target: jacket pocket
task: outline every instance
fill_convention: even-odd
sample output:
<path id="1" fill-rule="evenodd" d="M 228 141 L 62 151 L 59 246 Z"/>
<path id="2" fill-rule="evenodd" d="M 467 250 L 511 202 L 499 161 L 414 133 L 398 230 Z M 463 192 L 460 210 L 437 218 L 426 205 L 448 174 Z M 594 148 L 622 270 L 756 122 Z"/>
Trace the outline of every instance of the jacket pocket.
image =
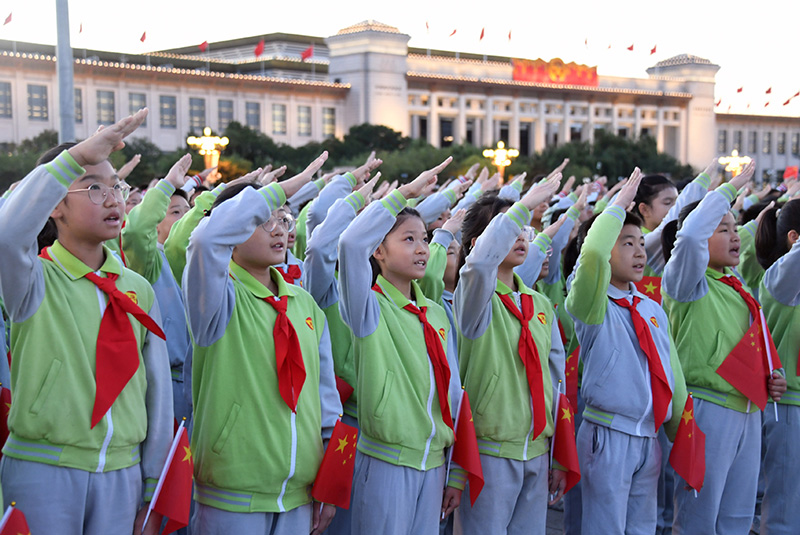
<path id="1" fill-rule="evenodd" d="M 488 383 L 481 393 L 480 401 L 476 410 L 478 414 L 482 415 L 487 408 L 492 398 L 498 382 L 499 380 L 499 375 L 493 374 Z"/>
<path id="2" fill-rule="evenodd" d="M 390 398 L 394 379 L 394 374 L 391 370 L 387 370 L 386 372 L 383 390 L 380 400 L 374 412 L 374 416 L 377 418 L 381 418 L 384 412 L 386 406 Z"/>
<path id="3" fill-rule="evenodd" d="M 34 414 L 38 414 L 44 404 L 47 400 L 59 374 L 61 366 L 61 360 L 53 360 L 44 380 L 30 409 L 30 412 Z"/>
<path id="4" fill-rule="evenodd" d="M 601 386 L 604 385 L 606 380 L 609 376 L 613 370 L 619 358 L 620 352 L 615 349 L 600 373 L 597 377 L 597 379 L 594 383 Z"/>
<path id="5" fill-rule="evenodd" d="M 240 405 L 234 403 L 229 413 L 225 423 L 219 435 L 212 448 L 212 451 L 219 454 L 224 447 L 230 435 L 238 417 L 240 410 Z"/>

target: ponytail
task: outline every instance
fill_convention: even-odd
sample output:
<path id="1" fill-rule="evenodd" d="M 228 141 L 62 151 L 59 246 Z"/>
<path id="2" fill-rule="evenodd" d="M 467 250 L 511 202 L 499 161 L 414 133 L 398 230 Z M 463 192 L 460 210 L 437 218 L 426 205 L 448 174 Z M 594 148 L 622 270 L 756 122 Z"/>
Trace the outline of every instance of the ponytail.
<path id="1" fill-rule="evenodd" d="M 800 200 L 793 200 L 782 205 L 771 208 L 764 212 L 757 229 L 755 242 L 756 256 L 759 264 L 766 270 L 788 251 L 787 235 L 792 229 L 800 234 Z"/>
<path id="2" fill-rule="evenodd" d="M 688 216 L 700 203 L 700 201 L 695 201 L 683 207 L 679 214 L 678 219 L 668 222 L 662 231 L 661 239 L 662 251 L 665 261 L 665 262 L 669 260 L 677 237 L 677 232 L 681 229 L 684 222 Z"/>

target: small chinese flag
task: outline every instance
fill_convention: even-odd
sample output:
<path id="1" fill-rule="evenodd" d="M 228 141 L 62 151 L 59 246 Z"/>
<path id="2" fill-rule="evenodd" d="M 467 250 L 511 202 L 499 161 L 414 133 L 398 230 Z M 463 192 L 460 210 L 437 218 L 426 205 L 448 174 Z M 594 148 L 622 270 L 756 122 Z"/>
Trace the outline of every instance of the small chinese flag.
<path id="1" fill-rule="evenodd" d="M 794 94 L 791 98 L 793 98 L 800 97 L 800 91 L 798 91 L 798 92 Z"/>
<path id="2" fill-rule="evenodd" d="M 483 40 L 483 39 L 485 35 L 485 28 L 486 27 L 482 28 L 479 40 Z"/>
<path id="3" fill-rule="evenodd" d="M 651 276 L 644 276 L 640 281 L 635 283 L 637 290 L 659 304 L 662 304 L 661 285 L 661 277 Z"/>
<path id="4" fill-rule="evenodd" d="M 201 52 L 205 52 L 208 48 L 208 42 L 207 40 L 198 45 L 198 47 Z"/>
<path id="5" fill-rule="evenodd" d="M 172 445 L 153 500 L 152 509 L 168 518 L 167 522 L 162 535 L 167 535 L 188 525 L 189 520 L 192 492 L 193 461 L 186 429 L 181 423 Z"/>
<path id="6" fill-rule="evenodd" d="M 800 166 L 787 166 L 784 171 L 783 176 L 784 180 L 795 178 L 794 179 L 798 178 L 798 173 L 800 169 Z M 3 390 L 6 391 L 5 387 Z"/>
<path id="7" fill-rule="evenodd" d="M 655 54 L 657 49 L 657 45 L 653 45 L 655 46 L 650 50 L 650 55 L 654 55 Z"/>
<path id="8" fill-rule="evenodd" d="M 263 54 L 265 45 L 264 40 L 265 39 L 261 39 L 256 46 L 254 50 L 254 54 L 256 58 L 260 57 Z"/>
<path id="9" fill-rule="evenodd" d="M 469 484 L 471 505 L 474 504 L 484 485 L 484 480 L 472 413 L 467 393 L 463 391 L 456 427 L 456 438 L 452 453 L 452 461 L 456 462 L 467 474 Z"/>
<path id="10" fill-rule="evenodd" d="M 426 31 L 429 32 L 429 23 L 427 20 L 425 23 Z"/>
<path id="11" fill-rule="evenodd" d="M 9 435 L 8 420 L 11 404 L 11 391 L 3 385 L 0 390 L 0 449 L 4 445 Z M 0 452 L 0 458 L 3 456 Z"/>
<path id="12" fill-rule="evenodd" d="M 313 486 L 312 497 L 319 502 L 331 504 L 349 510 L 358 435 L 358 429 L 343 423 L 340 419 L 336 424 L 321 463 Z"/>
<path id="13" fill-rule="evenodd" d="M 308 48 L 301 52 L 301 60 L 304 61 L 312 57 L 314 53 L 314 46 L 312 45 L 308 47 Z"/>
<path id="14" fill-rule="evenodd" d="M 556 423 L 555 438 L 553 446 L 553 459 L 567 469 L 565 494 L 567 492 L 578 483 L 581 477 L 578 457 L 576 445 L 574 421 L 574 412 L 566 395 L 559 392 L 559 399 L 557 409 L 557 418 Z"/>
<path id="15" fill-rule="evenodd" d="M 787 99 L 783 104 L 783 106 L 787 106 L 789 103 L 790 105 L 790 103 L 792 99 L 790 98 L 791 99 Z"/>
<path id="16" fill-rule="evenodd" d="M 770 102 L 768 100 L 764 105 L 765 108 L 769 106 Z"/>
<path id="17" fill-rule="evenodd" d="M 508 40 L 511 41 L 512 35 L 512 30 L 509 30 L 508 35 Z"/>
<path id="18" fill-rule="evenodd" d="M 693 399 L 690 395 L 687 399 L 670 455 L 669 461 L 674 469 L 687 483 L 692 488 L 699 491 L 703 487 L 705 470 L 705 435 L 697 424 L 693 414 Z"/>
<path id="19" fill-rule="evenodd" d="M 9 13 L 5 20 L 3 24 L 4 26 L 8 24 L 12 21 L 12 13 Z"/>
<path id="20" fill-rule="evenodd" d="M 337 375 L 335 378 L 336 382 L 336 385 L 342 405 L 351 397 L 354 392 L 354 387 L 352 386 L 343 379 Z"/>
<path id="21" fill-rule="evenodd" d="M 768 401 L 767 382 L 771 374 L 767 360 L 767 350 L 771 352 L 774 369 L 782 367 L 771 336 L 767 331 L 770 348 L 765 347 L 764 336 L 759 318 L 755 318 L 753 322 L 740 341 L 717 369 L 717 373 L 762 410 L 764 410 Z"/>
<path id="22" fill-rule="evenodd" d="M 14 507 L 15 502 L 12 502 L 11 506 L 9 506 L 0 522 L 0 535 L 31 535 L 25 516 L 20 510 Z"/>
<path id="23" fill-rule="evenodd" d="M 79 33 L 82 33 L 83 29 L 83 27 L 82 23 L 80 23 L 79 28 Z"/>
<path id="24" fill-rule="evenodd" d="M 765 94 L 771 94 L 772 92 L 772 87 L 770 87 L 766 90 Z"/>
<path id="25" fill-rule="evenodd" d="M 722 101 L 722 99 L 719 99 L 715 104 L 715 106 L 720 106 L 720 105 Z"/>
<path id="26" fill-rule="evenodd" d="M 738 88 L 736 92 L 739 93 L 741 93 L 743 90 L 743 86 L 742 86 Z"/>
<path id="27" fill-rule="evenodd" d="M 140 38 L 140 40 L 143 44 L 145 42 L 146 38 L 146 31 L 145 31 Z"/>
<path id="28" fill-rule="evenodd" d="M 457 31 L 457 29 L 454 29 L 451 33 L 450 35 L 449 33 L 449 37 L 451 37 L 455 35 Z"/>
<path id="29" fill-rule="evenodd" d="M 634 49 L 634 44 L 632 44 L 626 49 L 629 51 L 633 51 Z"/>
<path id="30" fill-rule="evenodd" d="M 577 406 L 578 401 L 577 398 L 578 391 L 579 369 L 580 346 L 578 346 L 569 356 L 566 360 L 565 368 L 566 384 L 565 386 L 566 394 L 571 406 Z"/>

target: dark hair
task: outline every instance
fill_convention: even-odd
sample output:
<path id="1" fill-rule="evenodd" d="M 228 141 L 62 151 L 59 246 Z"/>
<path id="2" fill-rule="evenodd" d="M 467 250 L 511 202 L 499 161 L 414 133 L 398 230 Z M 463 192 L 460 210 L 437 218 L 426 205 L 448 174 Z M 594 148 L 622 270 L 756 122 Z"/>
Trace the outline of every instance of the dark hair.
<path id="1" fill-rule="evenodd" d="M 260 190 L 261 184 L 254 182 L 246 182 L 227 187 L 221 192 L 214 202 L 209 210 L 206 211 L 205 216 L 210 215 L 214 208 L 215 208 L 224 202 L 234 197 L 246 188 L 251 187 Z"/>
<path id="2" fill-rule="evenodd" d="M 650 205 L 654 199 L 658 196 L 661 191 L 670 188 L 676 188 L 675 184 L 669 179 L 662 175 L 654 174 L 656 175 L 647 175 L 643 177 L 637 191 L 634 201 L 634 205 L 633 212 L 643 220 L 644 218 L 639 209 L 639 204 L 644 203 Z"/>
<path id="3" fill-rule="evenodd" d="M 188 196 L 187 192 L 181 189 L 176 189 L 171 196 L 172 197 L 173 197 L 177 196 L 182 198 L 188 202 Z"/>
<path id="4" fill-rule="evenodd" d="M 410 207 L 406 207 L 399 212 L 391 229 L 387 232 L 387 236 L 396 230 L 398 226 L 402 224 L 406 220 L 410 218 L 415 217 L 422 221 L 424 227 L 424 221 L 420 213 L 416 210 Z M 379 264 L 375 258 L 371 255 L 369 259 L 372 270 L 372 286 L 376 283 L 378 275 L 381 273 Z"/>
<path id="5" fill-rule="evenodd" d="M 590 228 L 599 215 L 595 213 L 592 217 L 580 224 L 576 235 L 568 244 L 564 254 L 564 274 L 567 278 L 572 272 L 577 262 L 583 244 Z"/>
<path id="6" fill-rule="evenodd" d="M 676 240 L 677 234 L 686 218 L 700 203 L 700 201 L 695 201 L 690 203 L 682 208 L 677 219 L 668 222 L 662 230 L 661 239 L 662 250 L 665 262 L 669 261 Z"/>
<path id="7" fill-rule="evenodd" d="M 58 237 L 57 227 L 55 221 L 49 216 L 43 227 L 40 231 L 37 237 L 37 244 L 40 251 L 44 248 L 52 245 Z M 67 150 L 77 145 L 77 142 L 66 142 L 49 149 L 39 156 L 36 162 L 37 167 L 51 162 L 65 150 Z"/>
<path id="8" fill-rule="evenodd" d="M 760 265 L 766 270 L 777 260 L 789 251 L 789 247 L 787 243 L 787 233 L 792 230 L 800 233 L 800 199 L 795 199 L 769 209 L 765 212 L 758 226 L 755 242 L 756 256 Z"/>
<path id="9" fill-rule="evenodd" d="M 462 224 L 462 244 L 459 255 L 458 267 L 456 275 L 456 281 L 458 281 L 460 269 L 465 264 L 466 258 L 471 251 L 472 247 L 472 240 L 480 236 L 494 217 L 504 208 L 513 206 L 513 202 L 507 199 L 499 197 L 494 193 L 490 193 L 481 196 L 468 210 Z"/>

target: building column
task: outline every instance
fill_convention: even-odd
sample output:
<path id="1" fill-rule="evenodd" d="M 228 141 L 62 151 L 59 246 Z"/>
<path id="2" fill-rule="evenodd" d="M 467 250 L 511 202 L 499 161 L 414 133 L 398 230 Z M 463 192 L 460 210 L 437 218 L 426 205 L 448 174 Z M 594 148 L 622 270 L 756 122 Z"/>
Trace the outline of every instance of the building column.
<path id="1" fill-rule="evenodd" d="M 657 111 L 657 123 L 656 132 L 657 152 L 664 152 L 665 139 L 664 138 L 664 124 L 663 117 L 665 112 L 660 107 Z"/>
<path id="2" fill-rule="evenodd" d="M 430 99 L 430 110 L 428 118 L 428 143 L 438 148 L 441 146 L 441 140 L 439 119 L 438 110 L 438 96 L 435 92 L 431 92 Z"/>
<path id="3" fill-rule="evenodd" d="M 619 120 L 618 115 L 619 111 L 617 107 L 616 103 L 612 105 L 612 128 L 614 136 L 618 135 L 619 127 Z"/>
<path id="4" fill-rule="evenodd" d="M 565 101 L 563 105 L 563 117 L 562 122 L 560 128 L 560 134 L 559 136 L 561 141 L 558 145 L 569 143 L 571 140 L 571 120 L 570 111 L 571 107 L 570 103 Z"/>
<path id="5" fill-rule="evenodd" d="M 466 99 L 463 94 L 459 94 L 458 101 L 458 114 L 454 123 L 454 143 L 459 145 L 465 142 L 466 138 Z"/>
<path id="6" fill-rule="evenodd" d="M 546 125 L 545 114 L 545 106 L 543 101 L 539 101 L 537 106 L 538 110 L 538 115 L 535 121 L 533 137 L 534 141 L 534 152 L 539 153 L 544 150 L 545 146 Z"/>
<path id="7" fill-rule="evenodd" d="M 587 121 L 586 126 L 588 130 L 586 137 L 586 141 L 592 144 L 594 143 L 595 131 L 595 125 L 594 121 L 595 113 L 595 107 L 593 103 L 589 103 L 588 108 L 588 117 Z"/>
<path id="8" fill-rule="evenodd" d="M 633 139 L 639 139 L 641 135 L 641 110 L 639 106 L 634 106 L 634 124 L 633 128 L 634 130 L 634 134 Z"/>
<path id="9" fill-rule="evenodd" d="M 493 110 L 494 101 L 492 97 L 487 97 L 486 102 L 486 109 L 485 120 L 486 122 L 483 129 L 483 145 L 489 147 L 494 147 L 495 139 L 494 141 L 495 134 Z"/>
<path id="10" fill-rule="evenodd" d="M 516 98 L 512 98 L 512 117 L 509 126 L 509 136 L 508 140 L 511 148 L 519 149 L 520 139 L 520 130 L 519 107 L 519 102 Z"/>
<path id="11" fill-rule="evenodd" d="M 687 158 L 689 138 L 687 124 L 687 108 L 681 108 L 679 115 L 678 150 L 678 159 L 683 164 L 687 164 Z M 716 143 L 716 140 L 712 140 L 713 143 Z"/>

